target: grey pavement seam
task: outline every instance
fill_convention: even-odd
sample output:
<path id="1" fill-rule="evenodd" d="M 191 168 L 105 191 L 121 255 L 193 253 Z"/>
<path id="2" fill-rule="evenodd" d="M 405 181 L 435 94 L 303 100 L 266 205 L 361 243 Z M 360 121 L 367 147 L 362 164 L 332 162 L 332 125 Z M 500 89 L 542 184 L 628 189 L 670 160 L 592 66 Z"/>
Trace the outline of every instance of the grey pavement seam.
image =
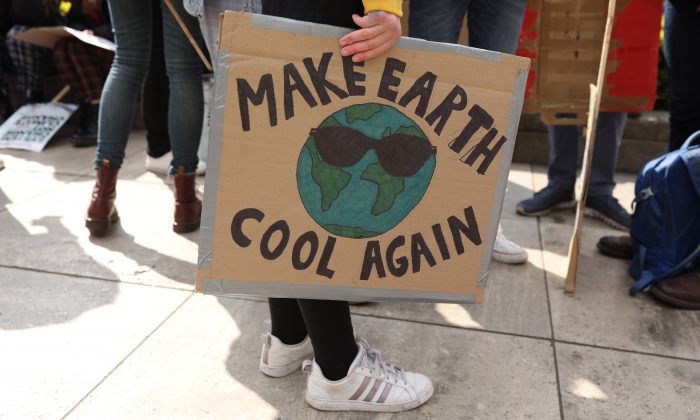
<path id="1" fill-rule="evenodd" d="M 557 342 L 554 329 L 548 282 L 547 270 L 542 269 L 543 274 L 547 305 L 547 309 L 550 326 L 550 344 L 552 348 L 555 374 L 556 380 L 560 417 L 562 420 L 565 418 L 564 413 L 562 395 L 560 374 L 559 373 L 558 358 L 556 346 Z M 541 227 L 541 218 L 537 216 L 537 229 L 540 251 L 544 251 L 543 237 Z M 531 163 L 530 168 L 530 173 L 532 181 L 532 190 L 535 191 L 535 183 L 533 167 Z M 541 266 L 544 267 L 544 252 L 541 252 Z"/>
<path id="2" fill-rule="evenodd" d="M 154 284 L 142 283 L 117 279 L 113 279 L 79 274 L 75 273 L 70 273 L 40 269 L 36 268 L 15 266 L 3 264 L 0 263 L 0 268 L 12 269 L 40 273 L 80 278 L 85 279 L 102 281 L 150 287 L 172 290 L 193 292 L 194 288 L 177 287 Z"/>
<path id="3" fill-rule="evenodd" d="M 150 332 L 120 361 L 93 387 L 67 412 L 61 417 L 61 420 L 65 419 L 84 401 L 108 378 L 133 354 L 163 325 L 187 302 L 194 296 L 195 292 L 192 292 L 169 314 Z"/>

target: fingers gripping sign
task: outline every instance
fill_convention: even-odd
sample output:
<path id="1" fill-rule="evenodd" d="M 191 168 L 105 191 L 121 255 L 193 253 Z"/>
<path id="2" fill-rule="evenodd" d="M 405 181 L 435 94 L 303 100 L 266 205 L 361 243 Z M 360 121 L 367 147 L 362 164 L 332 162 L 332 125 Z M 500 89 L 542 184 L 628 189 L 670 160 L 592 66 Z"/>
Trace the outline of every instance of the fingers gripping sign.
<path id="1" fill-rule="evenodd" d="M 378 56 L 389 50 L 401 37 L 401 22 L 399 16 L 389 12 L 383 11 L 371 11 L 366 16 L 352 15 L 353 21 L 361 28 L 342 37 L 339 42 L 342 56 L 352 56 L 352 62 L 361 62 Z"/>

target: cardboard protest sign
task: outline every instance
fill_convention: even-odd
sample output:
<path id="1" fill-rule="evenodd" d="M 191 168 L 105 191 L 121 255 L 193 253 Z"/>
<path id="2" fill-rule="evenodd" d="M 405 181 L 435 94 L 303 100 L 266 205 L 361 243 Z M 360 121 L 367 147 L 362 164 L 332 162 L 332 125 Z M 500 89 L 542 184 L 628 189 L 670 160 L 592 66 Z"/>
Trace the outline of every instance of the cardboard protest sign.
<path id="1" fill-rule="evenodd" d="M 53 103 L 42 103 L 28 104 L 21 107 L 0 126 L 0 148 L 11 148 L 28 150 L 38 152 L 42 151 L 53 136 L 66 122 L 79 106 L 73 104 Z"/>
<path id="2" fill-rule="evenodd" d="M 533 59 L 526 92 L 525 112 L 539 112 L 544 122 L 550 124 L 586 124 L 589 105 L 589 84 L 595 84 L 601 56 L 608 4 L 608 0 L 528 0 L 517 54 Z M 656 98 L 656 85 L 662 0 L 620 0 L 617 4 L 605 78 L 605 88 L 600 111 L 611 112 L 643 112 L 652 108 Z"/>
<path id="3" fill-rule="evenodd" d="M 214 293 L 255 294 L 267 296 L 360 300 L 405 299 L 432 301 L 481 302 L 498 223 L 523 98 L 529 59 L 459 46 L 404 38 L 389 53 L 363 64 L 340 56 L 337 40 L 349 30 L 267 16 L 228 12 L 222 16 L 210 153 L 200 240 L 198 290 Z"/>
<path id="4" fill-rule="evenodd" d="M 31 28 L 13 37 L 18 40 L 42 47 L 51 48 L 60 40 L 72 36 L 88 44 L 104 49 L 115 51 L 116 46 L 113 42 L 107 39 L 99 37 L 89 33 L 64 26 L 57 26 L 53 27 L 39 27 Z"/>

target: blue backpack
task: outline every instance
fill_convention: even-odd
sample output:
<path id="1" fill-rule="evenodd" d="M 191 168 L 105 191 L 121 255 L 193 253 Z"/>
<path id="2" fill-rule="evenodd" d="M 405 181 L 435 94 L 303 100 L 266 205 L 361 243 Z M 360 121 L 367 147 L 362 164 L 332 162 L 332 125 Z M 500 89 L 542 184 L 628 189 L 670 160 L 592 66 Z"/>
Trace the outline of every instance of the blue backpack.
<path id="1" fill-rule="evenodd" d="M 661 281 L 678 275 L 700 263 L 700 145 L 692 145 L 700 142 L 700 130 L 688 138 L 680 149 L 666 154 L 647 163 L 638 176 L 635 187 L 634 212 L 632 216 L 630 231 L 635 243 L 634 257 L 628 272 L 636 281 L 629 294 L 634 295 L 651 287 Z"/>

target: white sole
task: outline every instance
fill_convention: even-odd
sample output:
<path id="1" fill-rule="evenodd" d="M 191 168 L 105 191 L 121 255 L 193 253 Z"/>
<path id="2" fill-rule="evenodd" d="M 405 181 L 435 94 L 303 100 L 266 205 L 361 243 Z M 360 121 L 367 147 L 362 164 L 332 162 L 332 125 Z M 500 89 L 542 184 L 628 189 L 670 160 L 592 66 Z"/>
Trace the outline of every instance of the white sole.
<path id="1" fill-rule="evenodd" d="M 427 394 L 420 397 L 416 400 L 400 404 L 392 404 L 345 400 L 341 401 L 318 398 L 311 395 L 307 392 L 305 397 L 308 404 L 314 408 L 323 411 L 354 411 L 377 412 L 400 412 L 410 410 L 419 407 L 430 399 L 435 391 L 432 386 Z"/>
<path id="2" fill-rule="evenodd" d="M 278 378 L 286 376 L 300 369 L 302 365 L 303 360 L 298 360 L 300 361 L 291 364 L 279 367 L 271 367 L 263 364 L 262 361 L 259 364 L 259 368 L 260 372 L 266 375 L 271 377 Z"/>
<path id="3" fill-rule="evenodd" d="M 525 263 L 528 259 L 527 253 L 521 254 L 511 254 L 501 253 L 494 250 L 492 253 L 492 259 L 499 262 L 509 264 L 521 264 Z"/>

